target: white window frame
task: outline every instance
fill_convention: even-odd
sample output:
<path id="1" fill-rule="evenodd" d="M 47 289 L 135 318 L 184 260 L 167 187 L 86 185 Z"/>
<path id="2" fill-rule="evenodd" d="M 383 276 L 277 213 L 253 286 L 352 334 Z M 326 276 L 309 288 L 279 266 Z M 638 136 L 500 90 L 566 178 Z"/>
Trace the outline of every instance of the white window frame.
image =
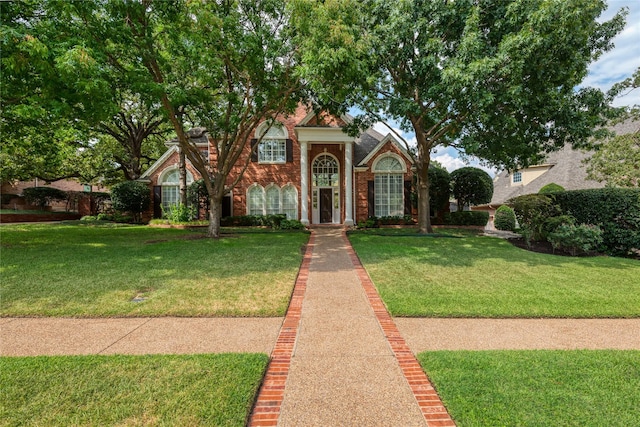
<path id="1" fill-rule="evenodd" d="M 158 178 L 158 183 L 161 187 L 161 204 L 163 212 L 167 212 L 174 206 L 180 203 L 180 195 L 179 168 L 177 164 L 164 169 Z M 193 183 L 193 175 L 186 169 L 187 186 Z"/>
<path id="2" fill-rule="evenodd" d="M 374 174 L 374 213 L 376 217 L 391 216 L 404 216 L 404 175 L 407 171 L 405 162 L 399 156 L 389 152 L 388 154 L 378 157 L 371 167 Z M 395 160 L 395 162 L 390 162 L 387 160 Z"/>
<path id="3" fill-rule="evenodd" d="M 286 214 L 288 219 L 298 219 L 298 194 L 297 190 L 295 186 L 291 184 L 287 184 L 281 188 L 282 202 L 281 204 L 282 208 L 282 213 Z M 290 190 L 292 193 L 292 203 L 288 203 L 286 195 Z"/>
<path id="4" fill-rule="evenodd" d="M 281 192 L 279 187 L 274 184 L 271 184 L 265 188 L 265 211 L 266 215 L 271 215 L 280 214 L 282 205 L 281 198 Z"/>
<path id="5" fill-rule="evenodd" d="M 264 215 L 265 205 L 265 192 L 263 187 L 258 184 L 252 184 L 247 190 L 247 215 Z M 260 193 L 255 200 L 260 200 L 260 205 L 259 209 L 255 208 L 253 205 L 252 193 L 256 192 Z"/>
<path id="6" fill-rule="evenodd" d="M 265 164 L 282 164 L 286 163 L 286 141 L 288 137 L 288 133 L 286 128 L 281 122 L 263 122 L 256 130 L 256 138 L 262 138 L 257 148 L 258 163 Z"/>

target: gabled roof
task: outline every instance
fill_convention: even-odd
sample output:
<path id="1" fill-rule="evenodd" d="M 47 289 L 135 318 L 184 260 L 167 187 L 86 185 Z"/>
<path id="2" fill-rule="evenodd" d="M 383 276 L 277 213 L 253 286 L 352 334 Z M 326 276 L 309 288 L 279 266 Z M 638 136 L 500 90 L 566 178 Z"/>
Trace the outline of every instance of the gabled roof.
<path id="1" fill-rule="evenodd" d="M 167 151 L 148 169 L 141 175 L 140 180 L 148 179 L 153 173 L 169 159 L 171 155 L 178 152 L 178 145 L 176 144 L 169 147 Z"/>
<path id="2" fill-rule="evenodd" d="M 386 143 L 390 142 L 395 145 L 402 154 L 409 160 L 411 160 L 411 158 L 404 147 L 390 134 L 388 134 L 380 139 L 378 143 L 369 150 L 362 159 L 356 158 L 354 157 L 354 165 L 359 166 L 365 166 Z M 380 138 L 382 135 L 372 129 L 368 129 L 363 135 L 369 135 L 373 136 L 374 131 Z M 367 133 L 371 130 L 371 134 Z"/>
<path id="3" fill-rule="evenodd" d="M 188 137 L 190 141 L 198 146 L 204 146 L 208 145 L 208 139 L 207 135 L 206 128 L 202 127 L 195 127 L 190 129 L 186 132 Z M 177 145 L 178 141 L 177 137 L 166 142 L 166 145 L 168 146 Z"/>

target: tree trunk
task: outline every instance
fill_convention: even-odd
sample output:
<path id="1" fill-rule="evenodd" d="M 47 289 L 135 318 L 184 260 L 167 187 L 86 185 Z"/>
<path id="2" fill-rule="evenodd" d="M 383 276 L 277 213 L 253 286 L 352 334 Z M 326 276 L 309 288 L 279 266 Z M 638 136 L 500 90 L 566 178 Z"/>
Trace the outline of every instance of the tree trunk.
<path id="1" fill-rule="evenodd" d="M 417 175 L 418 205 L 418 232 L 421 234 L 433 233 L 433 229 L 430 220 L 429 191 L 428 166 L 428 161 L 426 168 L 424 162 L 421 162 L 416 171 Z"/>
<path id="2" fill-rule="evenodd" d="M 179 146 L 179 185 L 180 199 L 180 203 L 185 206 L 187 205 L 187 184 L 186 163 L 185 154 L 183 149 Z"/>
<path id="3" fill-rule="evenodd" d="M 218 239 L 220 236 L 220 223 L 222 212 L 222 198 L 214 197 L 210 196 L 209 211 L 209 222 L 207 236 L 209 237 Z"/>

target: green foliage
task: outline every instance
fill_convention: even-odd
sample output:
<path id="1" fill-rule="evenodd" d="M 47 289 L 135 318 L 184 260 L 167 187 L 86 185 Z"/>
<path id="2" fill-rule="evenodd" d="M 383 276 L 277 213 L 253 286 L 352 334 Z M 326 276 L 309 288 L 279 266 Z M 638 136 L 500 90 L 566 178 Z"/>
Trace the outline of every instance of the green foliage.
<path id="1" fill-rule="evenodd" d="M 363 220 L 359 221 L 357 225 L 359 229 L 360 228 L 377 228 L 379 227 L 379 223 L 377 219 L 377 217 L 373 216 Z"/>
<path id="2" fill-rule="evenodd" d="M 209 195 L 204 182 L 204 179 L 200 178 L 187 187 L 187 199 L 189 204 L 197 208 L 196 215 L 202 210 L 206 213 L 209 211 L 210 203 Z"/>
<path id="3" fill-rule="evenodd" d="M 494 225 L 496 229 L 501 230 L 510 231 L 514 231 L 516 226 L 516 218 L 514 210 L 510 207 L 506 205 L 501 205 L 496 211 L 494 217 Z"/>
<path id="4" fill-rule="evenodd" d="M 438 216 L 449 206 L 449 198 L 451 191 L 451 177 L 448 171 L 441 167 L 430 167 L 428 171 L 429 181 L 429 203 L 432 216 Z"/>
<path id="5" fill-rule="evenodd" d="M 304 223 L 303 225 L 301 221 L 293 219 L 285 219 L 280 222 L 280 229 L 283 230 L 304 230 L 305 228 Z"/>
<path id="6" fill-rule="evenodd" d="M 477 205 L 490 202 L 493 195 L 493 181 L 489 174 L 482 169 L 471 167 L 465 167 L 455 170 L 451 174 L 451 187 L 453 196 L 458 202 L 458 211 L 463 211 L 465 206 Z"/>
<path id="7" fill-rule="evenodd" d="M 140 214 L 148 209 L 150 205 L 150 189 L 143 183 L 135 181 L 126 181 L 115 185 L 111 189 L 111 195 L 112 205 L 115 210 L 132 213 L 135 221 L 140 221 Z"/>
<path id="8" fill-rule="evenodd" d="M 420 232 L 429 232 L 428 189 L 428 167 L 432 152 L 439 147 L 453 145 L 492 164 L 512 169 L 539 162 L 541 152 L 557 149 L 568 143 L 579 144 L 587 140 L 594 128 L 605 123 L 600 113 L 608 107 L 604 94 L 598 90 L 589 88 L 574 90 L 583 80 L 592 59 L 611 48 L 611 39 L 624 28 L 624 10 L 605 23 L 597 21 L 607 4 L 600 0 L 568 0 L 560 2 L 394 1 L 383 0 L 331 2 L 299 0 L 292 2 L 293 21 L 302 39 L 300 50 L 304 60 L 301 72 L 322 101 L 342 111 L 355 104 L 367 113 L 353 121 L 353 126 L 365 126 L 384 118 L 396 118 L 402 129 L 414 131 L 417 138 L 418 211 Z"/>
<path id="9" fill-rule="evenodd" d="M 281 223 L 287 219 L 285 214 L 276 214 L 272 215 L 250 215 L 232 216 L 221 219 L 221 226 L 257 226 L 270 227 L 278 230 L 281 226 Z"/>
<path id="10" fill-rule="evenodd" d="M 565 191 L 564 187 L 554 183 L 549 183 L 541 188 L 538 193 L 539 194 L 547 194 L 556 192 Z"/>
<path id="11" fill-rule="evenodd" d="M 603 232 L 598 226 L 581 224 L 576 226 L 572 224 L 561 224 L 552 232 L 548 234 L 548 239 L 552 244 L 555 249 L 561 249 L 569 251 L 574 256 L 579 252 L 586 253 L 598 247 L 603 242 Z"/>
<path id="12" fill-rule="evenodd" d="M 188 206 L 181 203 L 179 203 L 169 207 L 169 208 L 166 212 L 163 208 L 163 217 L 169 220 L 170 223 L 185 223 L 190 221 L 194 219 L 197 215 L 196 208 L 192 206 Z"/>
<path id="13" fill-rule="evenodd" d="M 28 203 L 35 206 L 39 206 L 42 210 L 53 202 L 59 201 L 58 202 L 64 201 L 68 198 L 67 192 L 53 187 L 30 187 L 23 190 L 23 195 Z"/>
<path id="14" fill-rule="evenodd" d="M 516 197 L 507 202 L 513 207 L 516 217 L 521 228 L 532 240 L 545 240 L 546 236 L 545 227 L 546 222 L 549 218 L 557 216 L 562 213 L 559 207 L 553 203 L 552 199 L 545 195 L 533 194 Z"/>
<path id="15" fill-rule="evenodd" d="M 444 221 L 445 225 L 475 226 L 480 226 L 485 227 L 489 219 L 489 213 L 485 211 L 459 211 L 455 212 L 445 213 L 444 217 Z"/>
<path id="16" fill-rule="evenodd" d="M 596 250 L 613 255 L 630 255 L 634 249 L 640 249 L 640 189 L 603 188 L 597 189 L 569 191 L 560 193 L 554 195 L 555 201 L 563 211 L 575 217 L 576 223 L 598 225 L 603 231 L 603 242 Z"/>

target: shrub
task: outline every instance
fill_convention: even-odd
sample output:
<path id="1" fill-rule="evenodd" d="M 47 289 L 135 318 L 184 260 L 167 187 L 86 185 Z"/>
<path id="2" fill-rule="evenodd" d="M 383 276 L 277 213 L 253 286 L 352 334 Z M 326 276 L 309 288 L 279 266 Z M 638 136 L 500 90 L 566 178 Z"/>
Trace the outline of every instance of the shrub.
<path id="1" fill-rule="evenodd" d="M 508 201 L 513 208 L 521 229 L 526 229 L 530 234 L 532 240 L 545 240 L 546 236 L 545 229 L 545 223 L 549 218 L 560 215 L 562 211 L 553 201 L 548 195 L 532 194 L 517 197 Z"/>
<path id="2" fill-rule="evenodd" d="M 134 222 L 140 222 L 140 214 L 148 209 L 150 205 L 150 192 L 148 187 L 143 183 L 135 181 L 127 181 L 114 185 L 111 190 L 111 197 L 113 208 L 119 211 L 132 213 Z"/>
<path id="3" fill-rule="evenodd" d="M 563 249 L 569 251 L 574 257 L 579 251 L 586 253 L 596 248 L 603 240 L 603 232 L 598 226 L 582 224 L 577 226 L 572 224 L 562 224 L 553 232 L 549 234 L 548 239 L 551 243 L 554 249 Z"/>
<path id="4" fill-rule="evenodd" d="M 87 222 L 92 222 L 97 220 L 97 217 L 95 216 L 88 215 L 81 217 L 80 221 Z"/>
<path id="5" fill-rule="evenodd" d="M 441 216 L 444 211 L 448 209 L 450 192 L 451 178 L 449 172 L 442 167 L 430 166 L 428 170 L 429 188 L 429 201 L 431 213 L 434 216 Z M 417 207 L 417 193 L 415 193 L 415 202 L 414 207 Z"/>
<path id="6" fill-rule="evenodd" d="M 486 226 L 489 219 L 489 213 L 485 211 L 456 211 L 458 212 L 445 213 L 444 218 L 444 223 L 447 225 L 474 226 Z"/>
<path id="7" fill-rule="evenodd" d="M 629 255 L 640 248 L 640 189 L 602 188 L 597 189 L 568 191 L 552 195 L 563 211 L 575 217 L 577 223 L 598 225 L 603 231 L 603 239 L 597 250 L 611 255 L 624 256 Z"/>
<path id="8" fill-rule="evenodd" d="M 359 221 L 357 225 L 359 229 L 360 228 L 378 228 L 379 226 L 378 220 L 376 216 L 372 216 L 363 221 L 363 220 Z"/>
<path id="9" fill-rule="evenodd" d="M 300 230 L 305 229 L 305 226 L 298 220 L 293 219 L 289 220 L 290 219 L 286 219 L 280 222 L 280 229 L 285 230 Z"/>
<path id="10" fill-rule="evenodd" d="M 538 193 L 539 194 L 546 194 L 565 191 L 564 187 L 554 183 L 549 183 L 541 188 Z"/>
<path id="11" fill-rule="evenodd" d="M 196 216 L 195 208 L 191 206 L 187 206 L 181 203 L 172 206 L 165 212 L 163 208 L 163 217 L 167 219 L 172 223 L 183 223 L 188 222 L 195 218 Z"/>
<path id="12" fill-rule="evenodd" d="M 8 205 L 11 201 L 13 198 L 18 197 L 18 195 L 10 193 L 2 193 L 1 195 L 0 193 L 1 204 L 4 205 Z"/>
<path id="13" fill-rule="evenodd" d="M 264 226 L 276 229 L 281 228 L 282 221 L 286 220 L 286 214 L 275 214 L 273 215 L 246 215 L 221 218 L 221 226 Z"/>
<path id="14" fill-rule="evenodd" d="M 32 205 L 37 206 L 42 210 L 47 206 L 56 201 L 60 202 L 67 200 L 67 194 L 65 191 L 51 187 L 31 187 L 23 189 L 23 195 L 28 203 Z"/>
<path id="15" fill-rule="evenodd" d="M 513 209 L 506 205 L 501 205 L 496 211 L 494 218 L 494 225 L 496 229 L 500 230 L 511 231 L 515 231 L 516 221 L 516 217 Z"/>

